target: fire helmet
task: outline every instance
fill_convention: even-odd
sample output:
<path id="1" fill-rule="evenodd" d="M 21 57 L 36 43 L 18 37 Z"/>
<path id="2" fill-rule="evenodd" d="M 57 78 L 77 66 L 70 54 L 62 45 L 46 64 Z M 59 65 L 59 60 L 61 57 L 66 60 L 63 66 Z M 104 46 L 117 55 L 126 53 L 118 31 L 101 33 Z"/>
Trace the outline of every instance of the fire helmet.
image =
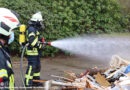
<path id="1" fill-rule="evenodd" d="M 32 25 L 36 26 L 39 31 L 42 30 L 43 32 L 44 29 L 43 20 L 41 12 L 36 12 L 38 13 L 33 14 L 31 19 L 30 19 L 28 23 L 31 25 Z"/>
<path id="2" fill-rule="evenodd" d="M 43 21 L 42 15 L 41 12 L 36 12 L 38 13 L 33 14 L 31 19 L 29 20 L 37 22 L 37 21 L 41 22 L 39 21 Z"/>
<path id="3" fill-rule="evenodd" d="M 17 16 L 19 14 L 17 14 L 13 11 L 10 10 L 6 8 L 0 8 L 0 34 L 4 35 L 5 36 L 9 36 L 14 28 L 15 28 L 19 27 L 20 23 Z"/>

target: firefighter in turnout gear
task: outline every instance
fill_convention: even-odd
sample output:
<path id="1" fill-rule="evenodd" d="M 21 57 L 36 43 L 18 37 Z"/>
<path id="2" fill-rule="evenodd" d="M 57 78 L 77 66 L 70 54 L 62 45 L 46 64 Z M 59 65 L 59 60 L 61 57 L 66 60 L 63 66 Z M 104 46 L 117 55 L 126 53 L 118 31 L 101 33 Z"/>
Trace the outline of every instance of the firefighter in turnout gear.
<path id="1" fill-rule="evenodd" d="M 29 23 L 29 25 L 26 31 L 26 42 L 30 44 L 29 45 L 26 49 L 26 52 L 28 60 L 28 67 L 26 71 L 25 78 L 25 86 L 29 87 L 34 86 L 41 86 L 42 84 L 43 83 L 39 83 L 33 82 L 33 78 L 35 80 L 40 80 L 40 72 L 41 66 L 40 61 L 40 57 L 39 53 L 40 49 L 42 49 L 44 46 L 41 42 L 40 32 L 39 31 L 44 29 L 42 25 L 43 20 L 42 17 L 41 12 L 37 12 L 39 13 L 34 14 L 28 23 Z"/>
<path id="2" fill-rule="evenodd" d="M 13 32 L 12 30 L 17 27 L 19 27 L 20 24 L 18 19 L 17 16 L 18 16 L 15 12 L 5 8 L 0 8 L 0 89 L 5 90 L 14 90 L 14 73 L 12 69 L 12 66 L 9 53 L 8 48 L 8 44 L 10 40 L 9 40 L 11 37 L 11 33 Z"/>

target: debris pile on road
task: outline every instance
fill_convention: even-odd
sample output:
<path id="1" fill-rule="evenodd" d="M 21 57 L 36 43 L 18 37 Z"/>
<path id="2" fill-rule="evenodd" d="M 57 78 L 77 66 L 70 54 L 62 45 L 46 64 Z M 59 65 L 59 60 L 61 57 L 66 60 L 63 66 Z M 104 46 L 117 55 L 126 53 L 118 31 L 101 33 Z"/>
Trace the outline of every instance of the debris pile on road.
<path id="1" fill-rule="evenodd" d="M 130 88 L 130 61 L 126 60 L 123 59 L 116 55 L 114 55 L 113 57 L 112 55 L 112 60 L 110 62 L 110 66 L 107 70 L 99 72 L 97 72 L 93 74 L 91 72 L 87 71 L 84 73 L 79 74 L 81 75 L 76 75 L 75 73 L 67 71 L 65 73 L 65 77 L 59 77 L 61 76 L 57 77 L 60 78 L 60 81 L 53 81 L 55 80 L 50 81 L 51 83 L 51 85 L 58 85 L 62 86 L 62 90 L 73 90 L 71 89 L 84 90 L 86 88 L 90 88 L 96 90 L 111 90 L 126 89 Z M 55 77 L 57 76 L 52 76 Z"/>

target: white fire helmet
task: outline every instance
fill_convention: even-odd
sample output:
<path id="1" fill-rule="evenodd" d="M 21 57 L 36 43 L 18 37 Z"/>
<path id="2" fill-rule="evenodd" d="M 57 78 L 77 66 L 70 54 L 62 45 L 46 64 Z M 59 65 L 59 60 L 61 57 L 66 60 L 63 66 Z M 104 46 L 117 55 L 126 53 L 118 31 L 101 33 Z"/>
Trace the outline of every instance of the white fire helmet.
<path id="1" fill-rule="evenodd" d="M 20 23 L 17 17 L 15 12 L 5 8 L 0 8 L 0 34 L 7 36 L 9 36 L 14 28 L 19 27 Z"/>
<path id="2" fill-rule="evenodd" d="M 42 15 L 41 12 L 36 12 L 38 13 L 33 14 L 31 19 L 29 20 L 37 22 L 38 21 L 43 21 Z"/>

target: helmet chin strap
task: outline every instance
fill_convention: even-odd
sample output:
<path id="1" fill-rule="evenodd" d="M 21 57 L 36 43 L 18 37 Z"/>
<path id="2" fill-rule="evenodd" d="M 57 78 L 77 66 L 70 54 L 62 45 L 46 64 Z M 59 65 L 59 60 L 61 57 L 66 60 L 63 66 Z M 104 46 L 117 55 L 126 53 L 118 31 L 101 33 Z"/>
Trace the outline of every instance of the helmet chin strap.
<path id="1" fill-rule="evenodd" d="M 8 36 L 0 35 L 0 40 L 3 45 L 8 45 L 8 41 L 10 36 Z"/>
<path id="2" fill-rule="evenodd" d="M 0 39 L 1 44 L 3 45 L 7 45 L 7 41 L 2 39 Z"/>

